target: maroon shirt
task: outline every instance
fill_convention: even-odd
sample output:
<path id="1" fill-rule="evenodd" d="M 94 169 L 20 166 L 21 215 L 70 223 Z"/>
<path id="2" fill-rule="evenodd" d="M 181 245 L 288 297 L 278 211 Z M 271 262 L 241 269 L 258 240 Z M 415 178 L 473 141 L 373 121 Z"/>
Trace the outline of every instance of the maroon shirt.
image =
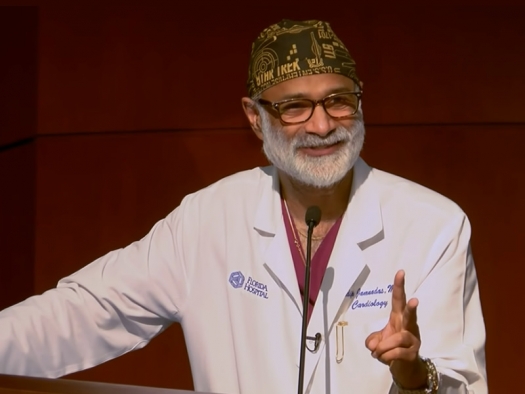
<path id="1" fill-rule="evenodd" d="M 343 218 L 339 218 L 334 224 L 325 237 L 311 260 L 310 285 L 309 305 L 308 314 L 308 322 L 310 318 L 321 287 L 322 281 L 334 246 L 338 231 Z M 303 299 L 305 283 L 305 263 L 300 252 L 296 246 L 292 229 L 293 223 L 290 223 L 285 204 L 282 198 L 282 212 L 293 261 L 301 295 Z M 301 242 L 297 230 L 294 226 L 294 230 L 298 237 L 299 244 Z"/>

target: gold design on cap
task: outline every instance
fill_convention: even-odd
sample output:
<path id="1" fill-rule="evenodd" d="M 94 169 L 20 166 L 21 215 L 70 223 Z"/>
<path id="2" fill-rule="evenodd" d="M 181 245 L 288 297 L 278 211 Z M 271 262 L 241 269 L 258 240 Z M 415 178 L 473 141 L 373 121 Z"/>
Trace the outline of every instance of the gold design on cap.
<path id="1" fill-rule="evenodd" d="M 335 59 L 336 57 L 334 46 L 329 44 L 323 44 L 322 46 L 324 50 L 324 54 L 326 58 L 328 58 Z"/>
<path id="2" fill-rule="evenodd" d="M 271 49 L 265 48 L 256 55 L 253 62 L 253 74 L 255 78 L 256 85 L 260 86 L 270 81 L 274 78 L 274 72 L 277 67 L 279 63 L 278 59 L 278 55 Z"/>
<path id="3" fill-rule="evenodd" d="M 291 61 L 291 55 L 297 54 L 297 46 L 298 45 L 294 44 L 293 43 L 292 48 L 289 52 L 289 56 L 288 54 L 287 59 L 289 61 Z"/>
<path id="4" fill-rule="evenodd" d="M 310 68 L 315 68 L 322 67 L 324 66 L 324 62 L 322 58 L 321 59 L 322 52 L 322 48 L 317 41 L 313 32 L 311 32 L 310 35 L 312 40 L 312 44 L 311 48 L 313 55 L 314 53 L 315 58 L 306 58 L 307 61 Z"/>

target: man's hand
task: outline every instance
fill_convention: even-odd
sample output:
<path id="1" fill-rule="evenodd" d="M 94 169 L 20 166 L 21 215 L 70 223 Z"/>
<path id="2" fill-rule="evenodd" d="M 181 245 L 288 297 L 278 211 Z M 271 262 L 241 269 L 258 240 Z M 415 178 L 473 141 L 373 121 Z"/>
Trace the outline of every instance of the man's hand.
<path id="1" fill-rule="evenodd" d="M 416 311 L 419 302 L 415 297 L 406 302 L 405 283 L 405 274 L 402 270 L 397 272 L 394 281 L 392 296 L 392 308 L 389 320 L 385 327 L 380 331 L 375 332 L 368 336 L 365 343 L 367 348 L 372 352 L 372 356 L 390 367 L 395 382 L 405 389 L 417 389 L 426 387 L 427 381 L 427 375 L 426 366 L 419 356 L 419 351 L 421 343 Z"/>

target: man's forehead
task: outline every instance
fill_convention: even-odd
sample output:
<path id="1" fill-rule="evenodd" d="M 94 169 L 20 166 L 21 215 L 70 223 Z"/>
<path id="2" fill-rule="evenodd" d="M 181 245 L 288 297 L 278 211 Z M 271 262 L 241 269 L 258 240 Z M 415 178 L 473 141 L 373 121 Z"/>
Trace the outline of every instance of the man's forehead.
<path id="1" fill-rule="evenodd" d="M 291 98 L 321 98 L 333 93 L 347 92 L 357 90 L 357 86 L 356 82 L 349 78 L 339 74 L 320 74 L 309 76 L 299 77 L 282 82 L 267 89 L 260 95 L 265 99 L 271 101 L 285 100 Z"/>

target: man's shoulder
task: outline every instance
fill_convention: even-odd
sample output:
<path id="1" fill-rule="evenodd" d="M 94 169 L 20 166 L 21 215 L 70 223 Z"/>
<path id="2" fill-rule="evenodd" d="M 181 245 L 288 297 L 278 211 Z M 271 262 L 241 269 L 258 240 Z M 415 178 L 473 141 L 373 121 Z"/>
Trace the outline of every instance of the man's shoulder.
<path id="1" fill-rule="evenodd" d="M 380 198 L 382 204 L 388 205 L 392 204 L 400 209 L 417 214 L 424 211 L 427 215 L 432 212 L 438 215 L 443 215 L 447 214 L 464 216 L 464 213 L 457 203 L 444 195 L 421 184 L 398 175 L 393 174 L 373 167 L 372 171 L 374 182 L 379 191 Z"/>
<path id="2" fill-rule="evenodd" d="M 271 187 L 273 183 L 274 168 L 271 165 L 266 167 L 258 167 L 247 170 L 241 171 L 225 177 L 213 183 L 206 187 L 186 196 L 184 200 L 185 203 L 195 203 L 220 202 L 224 205 L 240 199 L 245 200 L 251 200 L 260 197 L 262 189 Z"/>

